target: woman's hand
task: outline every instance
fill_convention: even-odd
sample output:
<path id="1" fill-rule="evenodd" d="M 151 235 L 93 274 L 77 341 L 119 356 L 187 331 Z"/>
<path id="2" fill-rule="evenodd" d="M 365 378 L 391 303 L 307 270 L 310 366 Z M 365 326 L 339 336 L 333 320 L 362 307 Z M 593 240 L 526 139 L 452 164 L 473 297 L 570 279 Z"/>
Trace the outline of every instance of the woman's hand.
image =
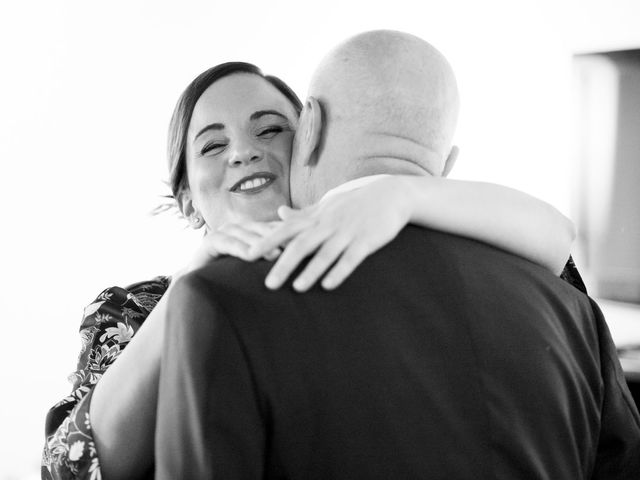
<path id="1" fill-rule="evenodd" d="M 252 246 L 273 232 L 281 222 L 268 222 L 247 221 L 239 223 L 227 223 L 215 230 L 208 231 L 205 235 L 195 254 L 185 269 L 180 272 L 180 275 L 204 265 L 213 258 L 225 255 L 233 256 L 248 261 L 254 261 L 261 257 L 270 260 L 275 260 L 282 251 L 276 247 L 258 255 L 250 255 L 249 250 Z"/>
<path id="2" fill-rule="evenodd" d="M 328 270 L 321 283 L 325 289 L 333 289 L 340 285 L 366 257 L 391 241 L 409 221 L 411 213 L 411 202 L 400 177 L 389 176 L 355 190 L 336 194 L 316 204 L 297 211 L 283 205 L 277 212 L 284 221 L 261 240 L 257 241 L 249 251 L 250 257 L 260 256 L 286 244 L 284 251 L 264 281 L 267 287 L 273 289 L 279 288 L 306 257 L 316 252 L 303 271 L 293 283 L 294 289 L 300 292 L 308 290 Z"/>

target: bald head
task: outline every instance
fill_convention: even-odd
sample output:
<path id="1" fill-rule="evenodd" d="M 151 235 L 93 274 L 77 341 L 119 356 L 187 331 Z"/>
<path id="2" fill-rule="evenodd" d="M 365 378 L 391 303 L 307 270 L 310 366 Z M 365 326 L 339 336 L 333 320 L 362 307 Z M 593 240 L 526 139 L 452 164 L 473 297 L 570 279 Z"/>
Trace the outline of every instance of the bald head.
<path id="1" fill-rule="evenodd" d="M 313 76 L 308 94 L 318 99 L 326 106 L 327 122 L 345 122 L 354 128 L 374 128 L 408 137 L 443 155 L 450 144 L 455 126 L 458 108 L 458 95 L 455 77 L 449 64 L 442 54 L 422 39 L 405 33 L 393 31 L 373 31 L 363 33 L 349 39 L 330 52 L 322 61 Z"/>
<path id="2" fill-rule="evenodd" d="M 458 113 L 458 93 L 454 73 L 444 56 L 431 45 L 418 37 L 397 31 L 380 30 L 362 33 L 347 40 L 330 51 L 320 63 L 311 80 L 308 95 L 318 100 L 322 110 L 322 133 L 319 144 L 317 169 L 342 169 L 345 176 L 342 181 L 355 177 L 394 169 L 392 158 L 407 160 L 425 173 L 441 175 L 450 150 Z M 412 173 L 390 171 L 387 173 Z"/>

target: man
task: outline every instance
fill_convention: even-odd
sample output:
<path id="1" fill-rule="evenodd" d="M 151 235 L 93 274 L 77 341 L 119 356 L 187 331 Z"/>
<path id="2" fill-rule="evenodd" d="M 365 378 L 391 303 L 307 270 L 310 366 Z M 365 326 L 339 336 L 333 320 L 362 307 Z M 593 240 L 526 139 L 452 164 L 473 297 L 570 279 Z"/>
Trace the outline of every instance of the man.
<path id="1" fill-rule="evenodd" d="M 156 478 L 359 478 L 526 479 L 633 478 L 640 474 L 640 420 L 626 388 L 608 331 L 599 311 L 586 296 L 537 265 L 475 241 L 408 226 L 390 245 L 368 258 L 342 286 L 331 293 L 316 288 L 301 296 L 287 288 L 273 293 L 262 286 L 270 263 L 251 264 L 232 259 L 222 259 L 179 280 L 170 299 L 167 337 L 181 348 L 168 347 L 163 358 L 156 442 Z M 450 166 L 450 150 L 458 104 L 454 77 L 445 59 L 425 41 L 398 32 L 378 31 L 355 36 L 331 52 L 315 73 L 296 137 L 292 165 L 292 200 L 297 207 L 313 203 L 333 189 L 356 187 L 363 177 L 384 173 L 443 174 Z"/>

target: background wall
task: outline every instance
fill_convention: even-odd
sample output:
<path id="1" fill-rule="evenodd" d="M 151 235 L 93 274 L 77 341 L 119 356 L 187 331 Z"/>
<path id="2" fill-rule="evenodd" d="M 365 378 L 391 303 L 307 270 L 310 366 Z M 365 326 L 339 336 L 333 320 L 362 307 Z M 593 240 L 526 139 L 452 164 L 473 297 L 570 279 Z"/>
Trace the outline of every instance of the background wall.
<path id="1" fill-rule="evenodd" d="M 268 2 L 161 1 L 95 2 L 41 0 L 0 7 L 0 47 L 3 72 L 0 78 L 0 155 L 3 167 L 0 307 L 4 318 L 0 364 L 1 399 L 0 479 L 37 478 L 45 411 L 70 391 L 65 376 L 73 370 L 80 343 L 77 331 L 83 308 L 104 288 L 174 272 L 189 255 L 198 238 L 171 215 L 150 218 L 149 212 L 165 193 L 165 133 L 174 102 L 187 83 L 202 70 L 223 61 L 237 59 L 252 62 L 286 80 L 302 97 L 314 65 L 332 45 L 357 32 L 377 28 L 399 29 L 418 35 L 433 43 L 449 58 L 458 76 L 463 103 L 457 140 L 462 152 L 452 177 L 500 182 L 543 198 L 570 216 L 572 166 L 569 153 L 570 57 L 572 51 L 640 46 L 640 35 L 634 32 L 640 10 L 634 1 L 597 2 L 542 0 L 431 1 L 303 2 L 276 0 Z"/>

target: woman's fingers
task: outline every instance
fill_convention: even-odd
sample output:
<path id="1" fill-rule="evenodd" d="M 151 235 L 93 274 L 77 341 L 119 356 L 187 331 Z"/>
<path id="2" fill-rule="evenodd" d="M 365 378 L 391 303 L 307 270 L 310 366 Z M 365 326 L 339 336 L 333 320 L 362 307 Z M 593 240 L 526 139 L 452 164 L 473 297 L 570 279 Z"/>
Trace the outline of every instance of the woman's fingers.
<path id="1" fill-rule="evenodd" d="M 314 235 L 310 232 L 306 232 L 304 237 L 291 242 L 267 277 L 266 284 L 269 288 L 276 289 L 280 287 L 304 259 L 317 249 L 309 262 L 293 283 L 293 288 L 299 292 L 306 292 L 324 275 L 321 285 L 328 290 L 336 288 L 361 264 L 366 257 L 376 250 L 362 240 L 354 239 L 346 235 L 334 236 L 326 233 Z"/>
<path id="2" fill-rule="evenodd" d="M 214 258 L 220 255 L 229 255 L 237 257 L 247 261 L 253 261 L 258 258 L 263 257 L 269 260 L 274 260 L 280 255 L 281 251 L 279 248 L 273 248 L 264 252 L 262 255 L 255 256 L 250 254 L 250 248 L 267 235 L 271 234 L 283 222 L 253 222 L 249 221 L 240 223 L 228 223 L 223 225 L 217 229 L 209 232 L 204 238 L 200 250 L 204 254 Z"/>
<path id="3" fill-rule="evenodd" d="M 249 254 L 256 257 L 260 257 L 284 245 L 303 231 L 309 229 L 313 223 L 311 219 L 305 218 L 292 220 L 282 223 L 262 238 L 253 243 L 250 249 Z"/>
<path id="4" fill-rule="evenodd" d="M 326 239 L 330 232 L 324 232 L 319 229 L 309 229 L 292 240 L 287 246 L 276 263 L 272 268 L 265 280 L 265 284 L 268 288 L 273 289 L 280 288 L 290 275 L 304 259 L 316 250 Z"/>
<path id="5" fill-rule="evenodd" d="M 245 260 L 249 260 L 248 250 L 250 245 L 240 238 L 220 232 L 212 232 L 205 237 L 209 251 L 216 252 L 217 255 L 231 255 Z"/>
<path id="6" fill-rule="evenodd" d="M 269 235 L 276 228 L 275 221 L 274 224 L 263 222 L 243 222 L 242 224 L 238 223 L 230 223 L 222 225 L 216 232 L 217 234 L 242 241 L 246 245 L 243 254 L 240 258 L 245 260 L 252 261 L 267 255 L 273 255 L 277 249 L 272 248 L 256 255 L 251 253 L 251 247 L 255 245 L 264 238 L 265 235 Z M 218 237 L 221 239 L 225 237 Z"/>
<path id="7" fill-rule="evenodd" d="M 243 224 L 231 223 L 224 224 L 216 230 L 211 232 L 205 237 L 208 241 L 212 251 L 222 254 L 232 255 L 248 261 L 254 260 L 259 257 L 252 257 L 249 253 L 250 247 L 263 238 L 260 232 L 265 230 L 266 226 L 260 226 L 258 222 L 248 222 Z"/>
<path id="8" fill-rule="evenodd" d="M 258 233 L 250 229 L 244 225 L 233 223 L 227 223 L 218 228 L 217 232 L 222 233 L 231 237 L 237 238 L 242 240 L 249 244 L 263 237 Z"/>
<path id="9" fill-rule="evenodd" d="M 278 216 L 284 221 L 285 221 L 292 217 L 297 213 L 295 212 L 299 212 L 302 210 L 297 210 L 285 205 L 284 205 L 280 207 L 279 207 L 277 211 Z"/>
<path id="10" fill-rule="evenodd" d="M 371 251 L 362 244 L 356 244 L 348 247 L 337 262 L 326 275 L 321 282 L 322 287 L 328 290 L 331 290 L 338 287 L 347 277 L 351 275 L 354 271 L 371 252 Z"/>
<path id="11" fill-rule="evenodd" d="M 272 261 L 276 260 L 280 255 L 282 252 L 282 250 L 278 248 L 278 249 L 271 250 L 273 251 L 267 253 L 262 256 L 265 260 Z"/>
<path id="12" fill-rule="evenodd" d="M 313 256 L 301 274 L 293 281 L 293 286 L 296 291 L 305 292 L 315 284 L 318 280 L 335 262 L 348 244 L 348 239 L 344 237 L 331 237 L 327 239 Z"/>
<path id="13" fill-rule="evenodd" d="M 270 288 L 279 288 L 306 257 L 316 252 L 302 272 L 295 280 L 293 286 L 298 291 L 305 291 L 323 276 L 322 286 L 327 289 L 336 288 L 350 275 L 367 256 L 391 241 L 410 219 L 412 210 L 407 208 L 405 196 L 398 189 L 398 180 L 392 177 L 352 191 L 340 193 L 321 203 L 297 210 L 285 206 L 278 208 L 278 214 L 283 221 L 282 225 L 250 248 L 250 255 L 260 256 L 273 249 L 287 245 L 264 283 Z"/>

